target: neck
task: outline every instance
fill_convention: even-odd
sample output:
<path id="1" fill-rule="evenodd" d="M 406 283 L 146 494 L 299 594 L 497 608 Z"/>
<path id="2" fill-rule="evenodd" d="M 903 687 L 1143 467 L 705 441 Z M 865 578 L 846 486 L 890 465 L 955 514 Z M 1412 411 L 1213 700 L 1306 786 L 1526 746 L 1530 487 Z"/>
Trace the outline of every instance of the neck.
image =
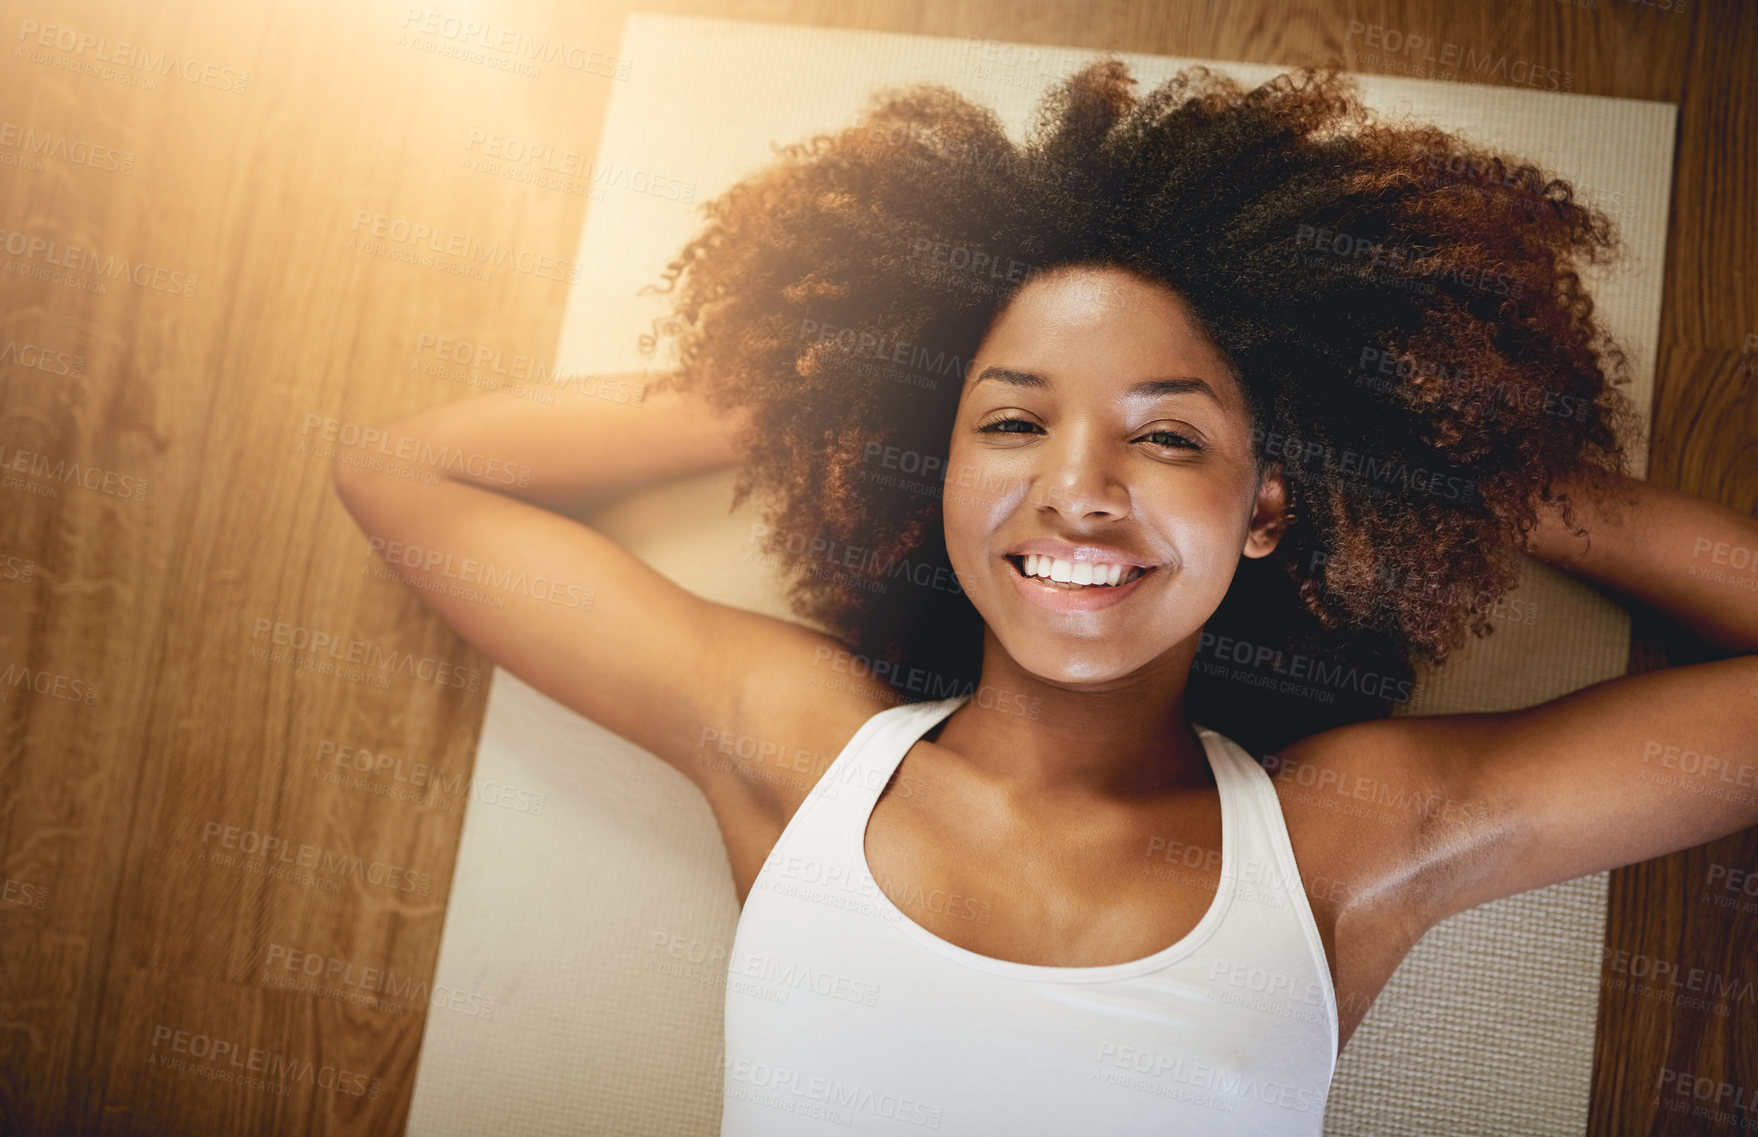
<path id="1" fill-rule="evenodd" d="M 978 774 L 1021 796 L 1085 797 L 1136 802 L 1147 795 L 1214 785 L 1205 749 L 1185 719 L 1185 688 L 1197 645 L 1196 634 L 1133 674 L 1098 683 L 1082 684 L 1043 679 L 1019 666 L 985 625 L 981 678 L 971 698 L 946 719 L 934 742 L 953 751 Z"/>

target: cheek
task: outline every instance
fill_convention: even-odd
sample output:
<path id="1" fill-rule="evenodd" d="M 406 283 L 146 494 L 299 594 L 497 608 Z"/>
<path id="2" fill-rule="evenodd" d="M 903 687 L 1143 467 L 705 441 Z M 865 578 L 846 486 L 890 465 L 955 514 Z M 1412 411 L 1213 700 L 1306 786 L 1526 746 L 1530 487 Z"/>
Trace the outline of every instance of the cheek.
<path id="1" fill-rule="evenodd" d="M 1229 514 L 1216 517 L 1200 544 L 1193 544 L 1192 557 L 1202 559 L 1201 576 L 1207 582 L 1204 591 L 1209 600 L 1218 605 L 1229 589 L 1241 564 L 1249 527 Z"/>
<path id="2" fill-rule="evenodd" d="M 1142 519 L 1153 519 L 1151 527 L 1173 540 L 1182 562 L 1182 574 L 1189 582 L 1212 581 L 1217 594 L 1224 592 L 1239 561 L 1248 530 L 1248 520 L 1237 487 L 1202 479 L 1194 479 L 1149 500 L 1137 501 Z"/>
<path id="3" fill-rule="evenodd" d="M 956 571 L 967 571 L 979 568 L 977 562 L 987 555 L 986 539 L 1019 504 L 1020 491 L 1018 479 L 1010 477 L 990 464 L 954 453 L 949 456 L 947 472 L 942 489 L 942 508 L 948 553 Z"/>

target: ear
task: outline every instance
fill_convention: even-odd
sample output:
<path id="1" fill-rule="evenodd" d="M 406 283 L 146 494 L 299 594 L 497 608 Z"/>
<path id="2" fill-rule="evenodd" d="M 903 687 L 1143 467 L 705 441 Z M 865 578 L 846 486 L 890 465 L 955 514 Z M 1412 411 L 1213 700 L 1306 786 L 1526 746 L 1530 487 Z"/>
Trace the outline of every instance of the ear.
<path id="1" fill-rule="evenodd" d="M 1274 551 L 1292 519 L 1289 507 L 1289 490 L 1279 464 L 1272 464 L 1261 479 L 1255 496 L 1249 532 L 1242 552 L 1245 557 L 1260 558 Z"/>

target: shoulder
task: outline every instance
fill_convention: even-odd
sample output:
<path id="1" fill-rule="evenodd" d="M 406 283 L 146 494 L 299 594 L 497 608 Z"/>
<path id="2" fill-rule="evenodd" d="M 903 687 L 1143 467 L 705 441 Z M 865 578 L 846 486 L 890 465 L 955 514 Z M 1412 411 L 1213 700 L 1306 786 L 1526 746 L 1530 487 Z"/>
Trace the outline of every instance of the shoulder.
<path id="1" fill-rule="evenodd" d="M 1443 719 L 1411 716 L 1352 724 L 1314 734 L 1264 757 L 1262 764 L 1274 787 L 1309 895 L 1336 913 L 1398 924 L 1416 938 L 1432 924 L 1453 890 L 1462 852 L 1496 834 L 1503 822 L 1461 789 L 1468 783 L 1457 763 L 1457 750 L 1436 744 L 1438 732 L 1446 729 Z M 1323 895 L 1317 895 L 1312 881 L 1324 877 Z"/>
<path id="2" fill-rule="evenodd" d="M 783 826 L 845 746 L 871 717 L 904 701 L 866 666 L 866 661 L 828 634 L 788 621 L 761 617 L 743 622 L 736 694 L 721 722 L 704 724 L 690 775 L 714 806 L 734 797 L 763 824 Z"/>
<path id="3" fill-rule="evenodd" d="M 1307 805 L 1360 818 L 1369 817 L 1385 830 L 1416 832 L 1465 808 L 1448 794 L 1453 781 L 1442 753 L 1429 746 L 1430 720 L 1412 717 L 1383 719 L 1337 727 L 1307 737 L 1265 756 L 1261 764 L 1282 795 Z"/>

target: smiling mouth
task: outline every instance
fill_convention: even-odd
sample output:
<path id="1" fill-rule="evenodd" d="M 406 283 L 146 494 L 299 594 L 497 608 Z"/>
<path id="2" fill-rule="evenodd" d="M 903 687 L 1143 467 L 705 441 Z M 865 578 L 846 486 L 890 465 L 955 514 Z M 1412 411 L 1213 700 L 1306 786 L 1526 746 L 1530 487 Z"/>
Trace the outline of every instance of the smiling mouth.
<path id="1" fill-rule="evenodd" d="M 1046 586 L 1069 591 L 1113 587 L 1127 584 L 1155 569 L 1131 565 L 1109 565 L 1059 560 L 1039 554 L 1004 556 L 1020 576 Z"/>

